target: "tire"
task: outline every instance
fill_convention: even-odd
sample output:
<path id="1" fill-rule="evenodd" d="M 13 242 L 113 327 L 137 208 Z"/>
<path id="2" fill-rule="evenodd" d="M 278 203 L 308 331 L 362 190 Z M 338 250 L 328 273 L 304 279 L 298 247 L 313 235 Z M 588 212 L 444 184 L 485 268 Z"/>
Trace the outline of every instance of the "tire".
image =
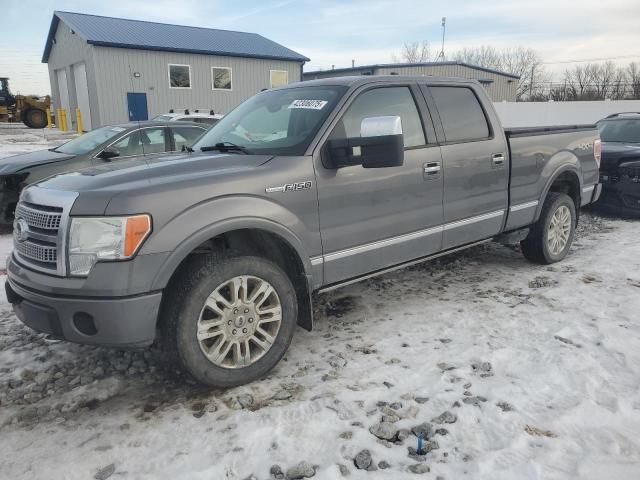
<path id="1" fill-rule="evenodd" d="M 533 225 L 527 238 L 520 243 L 523 254 L 529 261 L 540 264 L 547 265 L 557 262 L 565 258 L 571 246 L 575 234 L 576 220 L 576 207 L 572 199 L 567 194 L 556 192 L 550 192 L 545 199 L 540 217 L 537 223 Z M 570 217 L 567 228 L 562 230 L 566 232 L 566 243 L 560 248 L 561 244 L 556 245 L 557 249 L 554 252 L 553 240 L 549 240 L 549 236 L 554 234 L 549 230 L 553 228 L 554 215 L 558 214 L 565 219 L 567 211 Z"/>
<path id="2" fill-rule="evenodd" d="M 31 108 L 25 112 L 23 117 L 25 125 L 30 128 L 39 129 L 45 128 L 47 125 L 47 121 L 46 112 L 40 109 L 36 108 Z"/>
<path id="3" fill-rule="evenodd" d="M 170 358 L 197 381 L 210 387 L 232 387 L 251 382 L 264 376 L 278 363 L 290 345 L 297 322 L 297 302 L 294 288 L 288 276 L 275 263 L 260 257 L 229 254 L 209 254 L 197 256 L 190 260 L 167 289 L 161 320 L 161 345 Z M 269 292 L 269 297 L 261 303 L 259 296 L 255 303 L 259 305 L 244 303 L 228 308 L 222 303 L 212 300 L 215 291 L 226 300 L 230 298 L 229 280 L 239 278 L 245 278 L 239 281 L 244 287 L 244 296 L 249 298 L 265 284 L 272 287 L 275 294 Z M 258 312 L 264 310 L 262 306 L 272 304 L 271 309 L 277 312 L 279 302 L 281 318 L 276 332 L 277 313 L 270 317 Z M 246 353 L 248 349 L 254 357 L 249 365 L 236 359 L 236 354 Z M 267 336 L 259 332 L 268 332 L 274 339 L 267 350 L 256 342 L 265 343 Z M 227 343 L 233 343 L 226 357 L 221 360 L 216 353 L 225 351 Z M 199 334 L 216 335 L 212 338 L 198 339 Z M 202 326 L 220 323 L 221 318 L 223 323 L 208 329 Z M 215 306 L 216 310 L 210 309 L 205 302 Z M 253 331 L 253 337 L 245 343 L 246 339 Z M 247 328 L 248 334 L 240 333 Z M 250 308 L 252 312 L 243 316 Z"/>

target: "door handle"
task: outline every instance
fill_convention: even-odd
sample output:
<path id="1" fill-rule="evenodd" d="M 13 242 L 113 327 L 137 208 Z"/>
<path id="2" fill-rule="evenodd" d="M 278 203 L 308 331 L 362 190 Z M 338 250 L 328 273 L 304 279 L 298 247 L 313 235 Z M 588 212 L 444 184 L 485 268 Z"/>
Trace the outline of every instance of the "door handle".
<path id="1" fill-rule="evenodd" d="M 505 155 L 502 153 L 492 154 L 492 162 L 493 166 L 498 167 L 502 167 L 505 163 Z"/>
<path id="2" fill-rule="evenodd" d="M 424 164 L 424 173 L 428 175 L 435 175 L 439 173 L 441 169 L 441 166 L 439 162 L 432 162 Z"/>

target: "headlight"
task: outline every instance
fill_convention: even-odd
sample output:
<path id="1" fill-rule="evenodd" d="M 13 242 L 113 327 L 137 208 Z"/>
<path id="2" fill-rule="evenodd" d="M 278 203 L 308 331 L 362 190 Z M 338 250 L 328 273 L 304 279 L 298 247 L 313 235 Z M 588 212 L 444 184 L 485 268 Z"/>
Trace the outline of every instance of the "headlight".
<path id="1" fill-rule="evenodd" d="M 133 257 L 151 231 L 151 219 L 147 214 L 124 217 L 72 217 L 69 237 L 68 252 L 70 274 L 76 276 L 86 276 L 96 262 L 105 260 L 110 261 L 125 260 Z"/>

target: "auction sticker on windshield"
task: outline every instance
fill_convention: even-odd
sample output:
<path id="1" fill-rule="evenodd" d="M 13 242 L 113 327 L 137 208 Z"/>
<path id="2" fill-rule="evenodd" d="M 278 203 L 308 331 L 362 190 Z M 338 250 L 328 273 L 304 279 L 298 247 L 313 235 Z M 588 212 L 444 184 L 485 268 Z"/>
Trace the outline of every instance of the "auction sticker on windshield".
<path id="1" fill-rule="evenodd" d="M 320 110 L 327 105 L 328 101 L 322 100 L 293 100 L 291 104 L 289 105 L 288 109 L 307 109 Z"/>

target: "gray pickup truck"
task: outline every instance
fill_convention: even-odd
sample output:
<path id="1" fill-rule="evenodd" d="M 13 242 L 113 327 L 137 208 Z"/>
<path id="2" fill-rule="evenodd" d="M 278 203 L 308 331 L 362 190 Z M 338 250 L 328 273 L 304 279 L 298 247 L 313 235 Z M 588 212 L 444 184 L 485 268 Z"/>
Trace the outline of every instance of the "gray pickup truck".
<path id="1" fill-rule="evenodd" d="M 599 198 L 599 135 L 594 126 L 504 130 L 483 88 L 475 81 L 448 78 L 391 76 L 387 77 L 347 77 L 305 82 L 260 93 L 241 104 L 182 154 L 118 161 L 47 179 L 24 190 L 16 210 L 13 253 L 7 264 L 7 296 L 19 318 L 29 327 L 73 342 L 117 346 L 160 346 L 174 362 L 203 384 L 232 387 L 259 378 L 275 366 L 287 350 L 297 325 L 312 329 L 311 295 L 490 240 L 520 244 L 525 257 L 543 265 L 563 259 L 571 246 L 580 207 Z"/>

